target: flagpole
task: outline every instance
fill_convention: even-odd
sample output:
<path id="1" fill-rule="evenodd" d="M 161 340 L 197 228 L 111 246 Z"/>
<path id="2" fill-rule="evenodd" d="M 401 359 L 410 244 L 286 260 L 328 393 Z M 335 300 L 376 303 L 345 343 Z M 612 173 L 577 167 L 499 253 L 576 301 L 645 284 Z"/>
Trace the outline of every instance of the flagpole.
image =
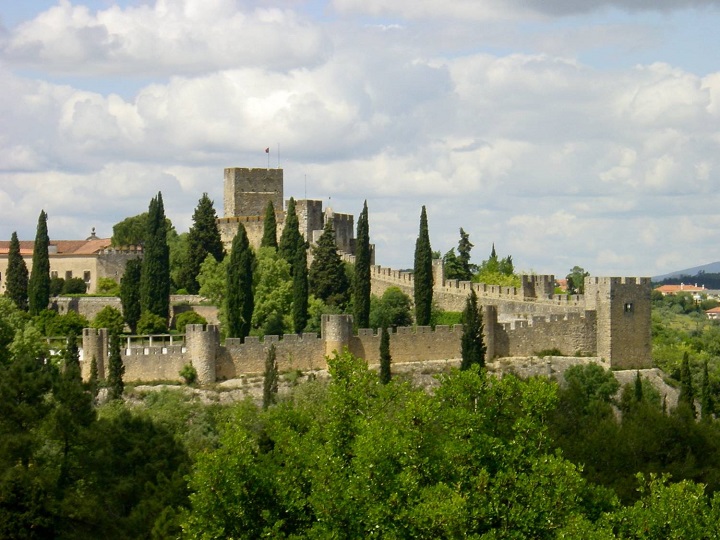
<path id="1" fill-rule="evenodd" d="M 270 161 L 270 157 L 269 148 L 266 149 L 267 157 L 267 169 L 269 170 Z"/>
<path id="2" fill-rule="evenodd" d="M 279 166 L 280 148 L 280 146 L 278 142 L 277 144 L 277 166 L 278 170 L 280 168 Z"/>

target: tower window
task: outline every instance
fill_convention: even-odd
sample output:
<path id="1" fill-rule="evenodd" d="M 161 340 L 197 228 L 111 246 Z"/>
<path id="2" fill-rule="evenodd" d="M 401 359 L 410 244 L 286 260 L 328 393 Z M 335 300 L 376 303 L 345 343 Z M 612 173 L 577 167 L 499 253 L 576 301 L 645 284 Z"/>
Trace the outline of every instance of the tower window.
<path id="1" fill-rule="evenodd" d="M 626 302 L 624 305 L 624 312 L 629 313 L 633 312 L 633 304 L 629 302 Z"/>

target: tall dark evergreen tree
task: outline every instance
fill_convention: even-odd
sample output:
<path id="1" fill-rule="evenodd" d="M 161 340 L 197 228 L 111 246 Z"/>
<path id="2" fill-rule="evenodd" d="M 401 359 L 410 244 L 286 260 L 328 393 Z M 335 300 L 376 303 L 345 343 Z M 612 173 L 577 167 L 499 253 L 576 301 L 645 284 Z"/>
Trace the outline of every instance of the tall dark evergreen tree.
<path id="1" fill-rule="evenodd" d="M 8 262 L 6 276 L 6 288 L 5 295 L 12 299 L 16 306 L 23 311 L 28 311 L 28 271 L 27 266 L 21 254 L 19 241 L 16 232 L 13 232 L 11 238 L 8 254 Z"/>
<path id="2" fill-rule="evenodd" d="M 703 364 L 700 401 L 701 407 L 701 419 L 705 421 L 713 418 L 714 407 L 714 403 L 711 385 L 708 370 L 708 362 L 706 359 Z"/>
<path id="3" fill-rule="evenodd" d="M 483 336 L 483 323 L 482 314 L 477 304 L 477 295 L 473 288 L 467 299 L 465 308 L 463 312 L 463 332 L 461 340 L 461 352 L 462 358 L 460 370 L 467 370 L 473 365 L 485 366 L 485 359 L 486 349 Z"/>
<path id="4" fill-rule="evenodd" d="M 278 253 L 292 266 L 295 254 L 305 243 L 299 229 L 299 222 L 296 211 L 296 204 L 294 198 L 290 197 L 285 218 L 285 222 L 278 246 Z"/>
<path id="5" fill-rule="evenodd" d="M 197 279 L 202 264 L 208 255 L 212 255 L 218 262 L 222 261 L 225 253 L 217 223 L 217 216 L 212 200 L 208 197 L 207 193 L 203 193 L 193 214 L 193 224 L 188 233 L 187 242 L 187 260 L 182 272 L 179 286 L 186 289 L 191 294 L 197 294 L 199 290 Z"/>
<path id="6" fill-rule="evenodd" d="M 355 275 L 353 285 L 353 299 L 354 317 L 358 328 L 369 328 L 371 287 L 371 280 L 370 271 L 371 259 L 367 202 L 365 200 L 362 212 L 358 219 L 356 240 L 355 259 Z"/>
<path id="7" fill-rule="evenodd" d="M 680 393 L 678 399 L 678 407 L 683 405 L 688 407 L 694 418 L 697 413 L 695 406 L 695 395 L 693 387 L 691 368 L 690 370 L 689 356 L 687 352 L 685 352 L 682 360 L 680 376 L 680 384 L 681 382 Z"/>
<path id="8" fill-rule="evenodd" d="M 266 357 L 265 363 L 262 406 L 265 411 L 270 405 L 276 403 L 278 388 L 278 380 L 279 376 L 276 355 L 276 348 L 273 343 L 268 350 Z"/>
<path id="9" fill-rule="evenodd" d="M 232 243 L 229 263 L 227 267 L 227 285 L 226 310 L 228 326 L 227 333 L 228 337 L 234 337 L 244 339 L 250 332 L 253 310 L 254 310 L 253 283 L 254 255 L 249 243 L 246 231 L 243 225 L 239 222 L 238 231 Z"/>
<path id="10" fill-rule="evenodd" d="M 69 481 L 70 470 L 73 454 L 77 454 L 82 431 L 95 420 L 95 412 L 92 404 L 93 396 L 85 390 L 82 380 L 79 359 L 79 351 L 75 332 L 68 336 L 66 349 L 64 355 L 64 364 L 53 391 L 53 396 L 56 404 L 51 414 L 51 433 L 60 443 L 61 452 L 60 457 L 60 470 L 57 482 L 59 488 L 64 489 Z"/>
<path id="11" fill-rule="evenodd" d="M 307 253 L 304 247 L 297 250 L 293 265 L 293 301 L 292 308 L 293 326 L 295 333 L 302 333 L 306 327 L 309 318 L 308 311 L 308 297 L 309 293 L 308 276 Z"/>
<path id="12" fill-rule="evenodd" d="M 309 270 L 309 288 L 311 293 L 328 305 L 344 309 L 349 299 L 349 281 L 335 241 L 335 234 L 332 224 L 329 220 L 325 225 L 323 233 L 318 240 L 317 244 L 314 248 L 314 258 Z"/>
<path id="13" fill-rule="evenodd" d="M 47 214 L 43 211 L 41 211 L 38 222 L 36 235 L 34 245 L 31 273 L 28 284 L 28 297 L 29 311 L 31 315 L 37 315 L 42 311 L 48 308 L 50 293 L 50 274 L 49 251 L 49 239 L 47 225 Z"/>
<path id="14" fill-rule="evenodd" d="M 416 243 L 414 261 L 414 291 L 415 313 L 416 324 L 420 326 L 425 326 L 430 324 L 431 320 L 431 315 L 433 291 L 432 250 L 430 243 L 426 210 L 425 206 L 422 206 L 419 233 Z"/>
<path id="15" fill-rule="evenodd" d="M 635 402 L 639 403 L 643 401 L 643 390 L 642 379 L 639 371 L 640 370 L 636 371 L 636 376 L 634 384 L 634 398 Z"/>
<path id="16" fill-rule="evenodd" d="M 473 245 L 469 240 L 469 234 L 464 231 L 463 228 L 460 228 L 460 239 L 458 243 L 458 254 L 457 259 L 461 274 L 458 278 L 462 281 L 471 281 L 473 272 L 472 266 L 470 263 L 470 252 L 473 246 Z"/>
<path id="17" fill-rule="evenodd" d="M 123 315 L 124 320 L 130 328 L 132 333 L 137 332 L 137 325 L 141 315 L 140 292 L 140 287 L 142 271 L 142 261 L 139 259 L 132 259 L 127 261 L 124 273 L 121 279 L 120 288 L 120 296 Z"/>
<path id="18" fill-rule="evenodd" d="M 380 366 L 379 379 L 381 384 L 386 384 L 390 382 L 392 376 L 391 371 L 390 338 L 388 328 L 387 326 L 383 325 L 381 329 L 380 350 Z"/>
<path id="19" fill-rule="evenodd" d="M 157 197 L 152 199 L 149 206 L 147 228 L 143 250 L 143 256 L 140 295 L 141 312 L 148 312 L 167 320 L 169 315 L 170 272 L 169 249 L 167 242 L 167 226 L 164 211 L 164 207 L 161 193 L 158 193 Z"/>
<path id="20" fill-rule="evenodd" d="M 108 387 L 108 398 L 111 400 L 121 399 L 124 391 L 124 384 L 123 379 L 125 368 L 121 356 L 121 350 L 120 337 L 116 334 L 111 334 L 110 336 L 107 383 Z"/>
<path id="21" fill-rule="evenodd" d="M 277 235 L 277 225 L 275 211 L 272 201 L 268 201 L 264 218 L 263 227 L 263 236 L 261 240 L 261 247 L 269 247 L 278 248 Z"/>

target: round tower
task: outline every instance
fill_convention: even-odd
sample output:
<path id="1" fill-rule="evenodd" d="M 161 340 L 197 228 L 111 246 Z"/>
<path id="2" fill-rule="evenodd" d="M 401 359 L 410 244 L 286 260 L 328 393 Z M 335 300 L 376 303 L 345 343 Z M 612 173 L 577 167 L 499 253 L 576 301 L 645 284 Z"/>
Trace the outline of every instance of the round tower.
<path id="1" fill-rule="evenodd" d="M 353 319 L 352 315 L 340 314 L 326 314 L 322 315 L 321 328 L 321 336 L 325 343 L 325 356 L 332 356 L 334 352 L 342 352 L 344 348 L 349 347 L 351 338 L 353 334 Z"/>
<path id="2" fill-rule="evenodd" d="M 186 328 L 186 347 L 191 360 L 192 365 L 196 370 L 199 383 L 203 384 L 214 383 L 216 380 L 216 363 L 217 351 L 219 343 L 219 329 L 217 325 L 207 325 L 207 329 L 201 324 L 189 324 Z"/>
<path id="3" fill-rule="evenodd" d="M 93 358 L 95 358 L 99 379 L 103 379 L 106 377 L 105 368 L 106 360 L 108 356 L 108 333 L 107 329 L 83 328 L 82 346 L 83 352 L 82 375 L 83 379 L 89 380 L 91 372 L 91 365 Z"/>

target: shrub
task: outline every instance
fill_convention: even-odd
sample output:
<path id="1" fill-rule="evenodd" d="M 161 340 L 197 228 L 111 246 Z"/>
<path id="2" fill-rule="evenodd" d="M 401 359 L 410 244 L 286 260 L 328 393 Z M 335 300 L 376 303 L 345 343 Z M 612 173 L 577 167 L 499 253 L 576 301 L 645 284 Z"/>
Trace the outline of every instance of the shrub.
<path id="1" fill-rule="evenodd" d="M 190 385 L 194 384 L 197 380 L 197 370 L 190 364 L 185 364 L 181 370 L 180 370 L 179 374 L 183 379 L 186 384 Z"/>
<path id="2" fill-rule="evenodd" d="M 552 348 L 550 349 L 545 349 L 538 351 L 534 352 L 534 355 L 538 357 L 557 356 L 564 356 L 562 352 L 558 349 L 556 348 Z"/>
<path id="3" fill-rule="evenodd" d="M 120 285 L 113 278 L 105 277 L 98 278 L 97 293 L 112 296 L 119 296 L 120 292 Z"/>
<path id="4" fill-rule="evenodd" d="M 137 332 L 140 334 L 157 334 L 166 333 L 168 329 L 166 320 L 163 318 L 150 312 L 144 312 L 139 319 L 137 326 Z"/>
<path id="5" fill-rule="evenodd" d="M 184 333 L 188 324 L 207 324 L 207 320 L 202 316 L 196 312 L 191 310 L 192 311 L 187 311 L 180 314 L 176 317 L 175 326 L 176 330 L 180 333 Z"/>
<path id="6" fill-rule="evenodd" d="M 62 278 L 56 276 L 51 278 L 50 285 L 50 296 L 57 296 L 61 294 L 63 290 L 66 281 Z"/>
<path id="7" fill-rule="evenodd" d="M 62 294 L 85 294 L 87 287 L 85 282 L 82 278 L 76 277 L 78 278 L 70 278 L 64 281 L 64 285 L 62 289 Z"/>

